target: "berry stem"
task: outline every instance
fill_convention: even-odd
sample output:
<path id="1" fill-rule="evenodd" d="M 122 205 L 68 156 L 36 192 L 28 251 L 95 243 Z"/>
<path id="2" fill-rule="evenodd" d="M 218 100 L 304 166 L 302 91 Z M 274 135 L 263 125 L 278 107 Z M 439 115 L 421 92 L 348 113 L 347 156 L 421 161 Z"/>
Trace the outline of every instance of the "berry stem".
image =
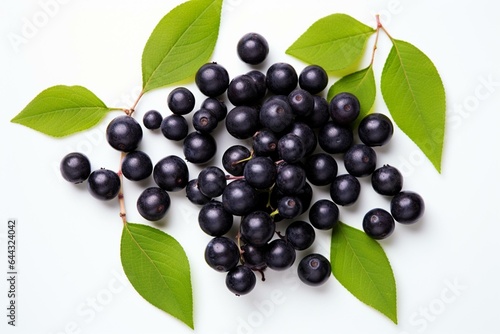
<path id="1" fill-rule="evenodd" d="M 370 66 L 372 66 L 374 61 L 375 55 L 377 49 L 378 41 L 380 33 L 380 29 L 383 29 L 383 27 L 381 23 L 379 14 L 377 14 L 376 17 L 377 26 L 376 31 L 376 35 L 374 45 L 372 50 L 372 54 L 370 64 Z"/>
<path id="2" fill-rule="evenodd" d="M 120 216 L 124 225 L 128 224 L 127 223 L 126 212 L 124 196 L 123 187 L 123 174 L 121 168 L 122 162 L 126 154 L 126 153 L 122 152 L 121 154 L 120 161 L 120 167 L 117 174 L 118 174 L 120 181 L 120 189 L 118 194 L 118 198 L 120 209 Z"/>
<path id="3" fill-rule="evenodd" d="M 140 100 L 144 94 L 145 93 L 144 90 L 142 90 L 135 101 L 131 108 L 125 110 L 125 111 L 128 116 L 132 116 L 135 111 L 136 108 Z"/>

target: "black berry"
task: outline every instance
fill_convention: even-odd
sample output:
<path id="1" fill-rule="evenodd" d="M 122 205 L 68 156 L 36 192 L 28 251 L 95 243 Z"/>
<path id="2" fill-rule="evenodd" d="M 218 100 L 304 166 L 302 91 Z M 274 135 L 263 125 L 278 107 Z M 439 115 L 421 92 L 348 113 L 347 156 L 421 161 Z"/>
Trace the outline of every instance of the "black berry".
<path id="1" fill-rule="evenodd" d="M 215 166 L 208 166 L 201 170 L 198 176 L 198 187 L 201 193 L 208 197 L 212 198 L 220 196 L 225 188 L 227 183 L 225 174 L 219 167 Z"/>
<path id="2" fill-rule="evenodd" d="M 209 97 L 216 97 L 222 95 L 226 90 L 229 84 L 229 75 L 227 71 L 224 67 L 219 64 L 215 63 L 207 63 L 200 67 L 195 76 L 195 82 L 199 90 L 205 95 Z"/>
<path id="3" fill-rule="evenodd" d="M 102 168 L 92 172 L 89 177 L 87 185 L 88 189 L 92 196 L 100 200 L 110 200 L 114 198 L 118 195 L 120 188 L 120 179 L 117 173 L 113 171 L 106 169 Z"/>
<path id="4" fill-rule="evenodd" d="M 222 201 L 226 210 L 232 214 L 238 216 L 243 216 L 250 213 L 255 210 L 257 199 L 257 193 L 255 189 L 251 186 L 244 180 L 234 180 L 227 185 L 222 195 Z"/>
<path id="5" fill-rule="evenodd" d="M 257 33 L 253 32 L 245 34 L 238 42 L 237 47 L 237 53 L 240 59 L 244 62 L 252 65 L 256 65 L 262 63 L 266 58 L 269 52 L 269 46 L 267 40 L 261 35 Z"/>
<path id="6" fill-rule="evenodd" d="M 331 272 L 331 265 L 329 261 L 321 254 L 314 253 L 306 256 L 299 262 L 297 269 L 298 275 L 301 281 L 306 284 L 312 286 L 318 286 L 323 284 L 327 281 L 330 276 Z"/>
<path id="7" fill-rule="evenodd" d="M 256 284 L 256 278 L 255 274 L 250 267 L 242 265 L 238 265 L 227 273 L 226 278 L 226 285 L 229 290 L 233 293 L 239 296 L 247 294 L 253 290 Z"/>
<path id="8" fill-rule="evenodd" d="M 275 231 L 275 224 L 272 217 L 267 213 L 263 211 L 254 211 L 242 217 L 240 224 L 240 235 L 244 241 L 258 247 L 266 245 L 270 241 L 274 235 Z"/>
<path id="9" fill-rule="evenodd" d="M 348 125 L 352 123 L 358 116 L 360 112 L 360 106 L 359 101 L 356 96 L 350 93 L 344 92 L 335 95 L 330 102 L 329 107 L 330 115 L 332 120 L 338 124 L 343 125 Z"/>
<path id="10" fill-rule="evenodd" d="M 344 164 L 347 171 L 350 174 L 357 177 L 362 177 L 367 176 L 373 173 L 376 167 L 377 158 L 376 153 L 372 148 L 366 145 L 362 144 L 357 144 L 350 147 L 344 156 Z"/>
<path id="11" fill-rule="evenodd" d="M 122 162 L 122 172 L 124 177 L 130 180 L 134 181 L 138 181 L 143 180 L 150 176 L 153 170 L 153 166 L 150 158 L 147 154 L 142 151 L 134 151 L 127 153 Z"/>
<path id="12" fill-rule="evenodd" d="M 397 222 L 404 224 L 412 224 L 418 221 L 422 217 L 425 210 L 425 204 L 423 198 L 418 194 L 414 192 L 410 191 L 402 191 L 393 197 L 390 204 L 390 210 L 392 215 Z"/>
<path id="13" fill-rule="evenodd" d="M 129 116 L 118 116 L 111 121 L 108 126 L 106 130 L 106 138 L 108 142 L 114 149 L 125 152 L 129 152 L 135 150 L 138 146 L 142 138 L 143 134 L 142 129 L 139 123 L 133 118 Z"/>
<path id="14" fill-rule="evenodd" d="M 350 174 L 343 174 L 337 176 L 332 183 L 330 187 L 330 195 L 333 201 L 337 204 L 343 206 L 347 206 L 355 203 L 358 198 L 360 193 L 361 187 L 359 180 L 354 176 Z"/>
<path id="15" fill-rule="evenodd" d="M 86 155 L 76 152 L 67 154 L 61 161 L 60 166 L 60 171 L 63 178 L 67 181 L 73 183 L 80 183 L 86 180 L 89 176 L 91 172 L 91 167 L 90 162 Z"/>
<path id="16" fill-rule="evenodd" d="M 299 86 L 303 89 L 313 94 L 317 94 L 324 90 L 328 83 L 328 77 L 327 73 L 321 66 L 315 65 L 309 65 L 304 68 L 300 73 L 298 78 Z"/>
<path id="17" fill-rule="evenodd" d="M 310 247 L 313 243 L 315 239 L 315 232 L 313 227 L 308 223 L 304 221 L 293 221 L 286 229 L 285 234 L 286 240 L 297 250 L 304 250 Z"/>
<path id="18" fill-rule="evenodd" d="M 268 267 L 274 270 L 283 270 L 287 269 L 291 267 L 295 261 L 296 257 L 296 252 L 291 244 L 282 239 L 275 239 L 269 243 L 266 253 L 266 263 Z"/>
<path id="19" fill-rule="evenodd" d="M 209 134 L 203 134 L 195 131 L 187 135 L 183 143 L 183 152 L 186 160 L 194 164 L 203 164 L 209 162 L 214 156 L 216 152 L 217 148 L 216 142 L 214 138 Z"/>
<path id="20" fill-rule="evenodd" d="M 373 113 L 364 117 L 361 121 L 358 127 L 358 132 L 360 140 L 365 144 L 369 146 L 381 146 L 385 144 L 390 140 L 392 136 L 394 131 L 392 122 L 388 117 L 383 114 L 379 113 Z"/>
<path id="21" fill-rule="evenodd" d="M 397 168 L 389 165 L 384 165 L 373 172 L 371 177 L 371 181 L 373 189 L 378 193 L 382 195 L 389 196 L 393 196 L 397 194 L 401 191 L 403 184 L 403 177 Z"/>
<path id="22" fill-rule="evenodd" d="M 184 116 L 176 114 L 172 114 L 164 118 L 161 123 L 160 128 L 162 133 L 166 138 L 170 140 L 179 141 L 185 139 L 188 133 L 189 129 L 187 121 Z"/>
<path id="23" fill-rule="evenodd" d="M 297 87 L 298 81 L 298 76 L 293 66 L 287 63 L 279 62 L 280 63 L 275 63 L 269 67 L 266 73 L 266 85 L 269 90 L 275 94 L 282 95 L 287 95 L 291 92 Z"/>
<path id="24" fill-rule="evenodd" d="M 332 121 L 329 121 L 319 128 L 318 137 L 318 143 L 321 148 L 326 152 L 331 154 L 342 153 L 346 152 L 351 146 L 353 142 L 353 134 L 350 128 L 345 126 L 339 125 Z"/>
<path id="25" fill-rule="evenodd" d="M 324 199 L 320 199 L 311 206 L 309 210 L 309 220 L 312 225 L 316 228 L 322 230 L 327 230 L 331 229 L 338 223 L 339 215 L 339 210 L 336 204 L 330 200 Z"/>
<path id="26" fill-rule="evenodd" d="M 180 158 L 174 155 L 169 156 L 165 157 L 158 161 L 154 167 L 153 172 L 153 176 L 154 180 L 159 187 L 167 191 L 178 191 L 186 187 L 189 180 L 189 171 L 187 166 L 185 162 Z"/>
<path id="27" fill-rule="evenodd" d="M 362 223 L 363 228 L 366 234 L 372 238 L 379 240 L 384 239 L 391 235 L 395 227 L 395 223 L 393 218 L 390 213 L 383 209 L 379 208 L 375 208 L 367 212 L 364 217 Z"/>
<path id="28" fill-rule="evenodd" d="M 198 222 L 201 229 L 207 234 L 211 236 L 221 236 L 227 233 L 231 228 L 233 224 L 233 216 L 228 212 L 224 209 L 223 204 L 219 201 L 213 200 L 203 205 L 203 206 L 199 212 L 198 217 Z"/>
<path id="29" fill-rule="evenodd" d="M 157 221 L 163 218 L 168 210 L 171 202 L 168 193 L 164 190 L 158 187 L 149 187 L 144 190 L 140 195 L 137 201 L 137 209 L 140 215 L 144 218 L 150 221 Z"/>
<path id="30" fill-rule="evenodd" d="M 184 87 L 177 87 L 170 92 L 167 98 L 167 104 L 170 110 L 175 114 L 181 115 L 185 115 L 189 113 L 194 109 L 195 103 L 195 98 L 192 92 L 188 88 Z"/>
<path id="31" fill-rule="evenodd" d="M 235 242 L 231 239 L 222 236 L 213 238 L 207 245 L 205 249 L 205 260 L 209 266 L 217 271 L 222 272 L 226 272 L 236 267 L 239 261 L 240 256 L 240 252 Z"/>
<path id="32" fill-rule="evenodd" d="M 163 118 L 161 114 L 161 113 L 156 110 L 149 110 L 144 114 L 143 119 L 143 124 L 147 129 L 154 130 L 159 129 Z"/>

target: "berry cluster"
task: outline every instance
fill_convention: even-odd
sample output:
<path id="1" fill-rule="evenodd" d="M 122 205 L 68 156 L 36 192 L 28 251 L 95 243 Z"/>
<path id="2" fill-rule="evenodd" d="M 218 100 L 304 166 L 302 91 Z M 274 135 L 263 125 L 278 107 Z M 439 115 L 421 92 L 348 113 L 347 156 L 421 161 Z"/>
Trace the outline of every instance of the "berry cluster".
<path id="1" fill-rule="evenodd" d="M 170 205 L 169 192 L 185 189 L 188 200 L 199 207 L 198 222 L 201 230 L 211 237 L 205 249 L 205 259 L 208 265 L 217 271 L 226 273 L 226 284 L 229 290 L 238 295 L 249 293 L 256 285 L 256 272 L 263 274 L 264 269 L 285 270 L 295 263 L 298 252 L 310 249 L 316 237 L 315 230 L 331 230 L 339 220 L 339 206 L 348 206 L 356 202 L 362 188 L 358 178 L 370 176 L 373 188 L 379 194 L 392 197 L 389 212 L 381 208 L 372 209 L 365 216 L 362 223 L 365 233 L 376 240 L 386 238 L 394 231 L 395 221 L 405 224 L 415 223 L 423 214 L 424 202 L 416 192 L 402 191 L 403 179 L 397 168 L 387 165 L 377 168 L 377 155 L 374 147 L 387 144 L 393 134 L 393 126 L 388 116 L 373 112 L 356 123 L 360 110 L 360 104 L 356 96 L 346 92 L 337 94 L 328 102 L 321 94 L 328 84 L 328 74 L 318 65 L 308 65 L 299 73 L 288 63 L 280 62 L 270 65 L 265 73 L 254 69 L 231 78 L 221 63 L 207 63 L 200 67 L 195 76 L 196 86 L 205 97 L 200 106 L 192 115 L 192 132 L 185 116 L 195 109 L 195 96 L 187 87 L 176 87 L 167 97 L 168 107 L 172 114 L 164 118 L 158 111 L 150 110 L 143 115 L 143 126 L 151 130 L 159 129 L 168 140 L 182 141 L 184 159 L 174 155 L 166 156 L 154 165 L 147 154 L 137 149 L 143 135 L 141 125 L 131 116 L 119 116 L 112 120 L 106 131 L 106 137 L 112 148 L 126 153 L 122 161 L 121 172 L 126 179 L 137 181 L 152 176 L 157 186 L 144 189 L 137 201 L 137 211 L 147 220 L 156 221 L 164 217 Z M 70 153 L 61 161 L 61 173 L 66 180 L 77 184 L 88 179 L 88 189 L 97 199 L 108 200 L 117 196 L 120 190 L 119 174 L 104 168 L 91 172 L 89 160 L 81 153 Z M 323 255 L 309 251 L 298 263 L 297 272 L 301 281 L 312 286 L 322 285 L 331 275 L 331 264 Z M 256 33 L 249 33 L 242 37 L 236 47 L 239 58 L 248 65 L 262 64 L 269 52 L 269 46 L 264 37 Z M 209 164 L 218 149 L 212 133 L 221 122 L 230 135 L 240 141 L 224 150 L 220 167 Z M 313 202 L 313 186 L 329 187 L 331 199 L 321 199 Z M 186 161 L 202 167 L 197 177 L 190 179 Z M 338 175 L 337 155 L 342 158 L 347 173 Z M 237 238 L 229 236 L 236 216 L 239 220 Z M 355 123 L 361 143 L 354 143 Z M 224 101 L 224 94 L 233 106 L 229 111 Z M 300 220 L 299 216 L 307 213 L 309 221 Z"/>

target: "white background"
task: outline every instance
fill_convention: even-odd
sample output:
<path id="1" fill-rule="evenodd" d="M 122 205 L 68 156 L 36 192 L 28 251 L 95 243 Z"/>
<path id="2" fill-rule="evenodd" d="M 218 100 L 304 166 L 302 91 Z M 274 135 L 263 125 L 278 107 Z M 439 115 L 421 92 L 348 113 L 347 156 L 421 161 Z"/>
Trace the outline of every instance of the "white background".
<path id="1" fill-rule="evenodd" d="M 441 333 L 470 333 L 487 334 L 500 332 L 498 321 L 500 288 L 498 189 L 500 160 L 499 152 L 500 58 L 498 6 L 490 1 L 410 1 L 398 0 L 310 1 L 229 0 L 224 3 L 219 41 L 211 59 L 224 65 L 233 76 L 251 69 L 236 58 L 235 45 L 243 34 L 254 30 L 265 35 L 272 49 L 265 67 L 275 61 L 287 61 L 299 71 L 306 65 L 284 54 L 285 49 L 316 20 L 331 13 L 346 13 L 374 27 L 374 15 L 380 12 L 384 25 L 394 37 L 414 43 L 432 59 L 441 74 L 447 93 L 447 125 L 442 170 L 440 175 L 398 128 L 389 146 L 379 151 L 379 165 L 390 162 L 405 174 L 405 189 L 417 191 L 426 199 L 426 215 L 417 226 L 397 226 L 393 235 L 381 243 L 391 261 L 398 288 L 399 326 L 356 299 L 333 278 L 320 288 L 310 288 L 300 283 L 293 269 L 283 272 L 270 272 L 249 296 L 237 298 L 226 290 L 224 276 L 207 267 L 202 255 L 209 238 L 197 227 L 197 209 L 180 193 L 172 194 L 172 206 L 163 225 L 154 225 L 172 235 L 184 246 L 191 263 L 194 303 L 195 333 L 384 333 L 388 334 Z M 82 151 L 90 157 L 93 168 L 105 167 L 117 170 L 120 155 L 108 146 L 103 135 L 106 124 L 117 114 L 110 114 L 96 129 L 57 140 L 9 121 L 42 90 L 56 84 L 85 85 L 110 106 L 130 107 L 141 87 L 141 53 L 148 36 L 160 18 L 181 1 L 79 0 L 3 1 L 0 6 L 1 84 L 0 134 L 1 138 L 0 268 L 7 273 L 6 226 L 8 218 L 18 218 L 18 316 L 16 328 L 6 325 L 7 281 L 0 276 L 0 327 L 2 333 L 193 333 L 187 326 L 144 301 L 125 279 L 119 259 L 119 242 L 122 228 L 117 201 L 103 203 L 92 198 L 83 186 L 70 185 L 59 176 L 58 163 L 67 152 Z M 362 214 L 374 206 L 388 207 L 388 202 L 376 195 L 364 179 L 362 194 L 356 206 L 341 211 L 341 220 L 360 229 Z M 156 161 L 169 154 L 182 154 L 180 146 L 165 139 L 159 133 L 146 132 L 141 147 Z M 137 106 L 138 119 L 149 109 L 156 109 L 167 115 L 166 98 L 171 87 L 148 93 Z M 135 211 L 135 198 L 151 180 L 138 184 L 125 183 L 126 201 L 129 221 L 147 224 Z M 376 85 L 391 43 L 381 34 L 375 62 Z M 314 251 L 329 255 L 329 234 L 318 232 Z M 218 162 L 223 151 L 236 141 L 218 130 Z M 388 113 L 380 93 L 374 111 Z M 191 177 L 196 177 L 200 167 L 190 165 Z M 315 198 L 328 197 L 324 189 L 316 191 Z M 13 38 L 24 38 L 21 44 L 12 43 Z M 373 43 L 372 37 L 367 45 L 367 56 Z M 366 56 L 359 66 L 365 66 L 369 60 Z"/>

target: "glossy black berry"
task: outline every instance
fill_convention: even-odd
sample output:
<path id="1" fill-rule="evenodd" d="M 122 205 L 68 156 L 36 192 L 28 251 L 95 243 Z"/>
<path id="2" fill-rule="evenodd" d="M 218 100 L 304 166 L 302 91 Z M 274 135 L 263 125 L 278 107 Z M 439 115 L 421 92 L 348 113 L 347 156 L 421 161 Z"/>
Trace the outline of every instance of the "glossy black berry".
<path id="1" fill-rule="evenodd" d="M 414 192 L 410 191 L 402 191 L 393 197 L 390 204 L 390 210 L 393 217 L 397 222 L 404 224 L 412 224 L 416 222 L 423 216 L 425 209 L 425 204 L 423 198 L 418 194 Z"/>
<path id="2" fill-rule="evenodd" d="M 299 277 L 302 282 L 308 285 L 313 286 L 318 286 L 324 284 L 329 278 L 331 274 L 331 265 L 328 259 L 320 254 L 314 253 L 305 256 L 299 263 L 297 268 L 297 272 Z"/>
<path id="3" fill-rule="evenodd" d="M 257 88 L 255 80 L 251 77 L 247 75 L 243 74 L 235 77 L 231 80 L 227 89 L 227 96 L 229 100 L 232 104 L 236 106 L 243 105 L 254 105 L 258 100 L 259 96 L 259 92 Z"/>
<path id="4" fill-rule="evenodd" d="M 278 136 L 272 131 L 266 128 L 264 128 L 257 131 L 252 138 L 252 144 L 253 154 L 257 156 L 273 156 L 277 151 L 278 140 Z"/>
<path id="5" fill-rule="evenodd" d="M 92 172 L 89 177 L 87 183 L 88 189 L 91 195 L 96 198 L 100 200 L 110 200 L 114 198 L 118 195 L 120 188 L 120 179 L 117 173 L 113 171 L 106 169 L 102 168 Z"/>
<path id="6" fill-rule="evenodd" d="M 197 132 L 193 132 L 188 134 L 183 143 L 183 152 L 186 160 L 194 164 L 203 164 L 209 162 L 214 156 L 216 152 L 217 148 L 216 142 L 214 138 L 209 134 L 204 134 Z"/>
<path id="7" fill-rule="evenodd" d="M 290 105 L 289 105 L 285 95 L 283 99 L 278 97 L 268 98 L 262 105 L 259 112 L 259 120 L 261 125 L 265 128 L 267 128 L 276 133 L 280 133 L 292 125 L 294 119 L 294 115 Z"/>
<path id="8" fill-rule="evenodd" d="M 325 186 L 331 184 L 337 175 L 338 170 L 338 166 L 336 161 L 331 155 L 324 153 L 317 153 L 307 157 L 304 166 L 307 178 L 313 185 L 320 186 Z"/>
<path id="9" fill-rule="evenodd" d="M 299 86 L 303 89 L 313 94 L 317 94 L 324 90 L 328 83 L 328 77 L 327 73 L 321 66 L 315 65 L 309 65 L 302 70 L 299 75 Z"/>
<path id="10" fill-rule="evenodd" d="M 303 167 L 298 164 L 294 164 L 284 163 L 279 166 L 277 170 L 276 183 L 276 188 L 282 193 L 286 195 L 295 195 L 299 193 L 305 185 L 306 181 L 306 173 Z"/>
<path id="11" fill-rule="evenodd" d="M 339 217 L 339 210 L 336 204 L 330 200 L 324 199 L 320 199 L 311 206 L 309 210 L 309 220 L 312 225 L 316 228 L 322 230 L 327 230 L 331 229 L 338 223 Z"/>
<path id="12" fill-rule="evenodd" d="M 282 239 L 275 239 L 269 243 L 266 253 L 266 262 L 267 266 L 271 269 L 280 271 L 287 269 L 291 267 L 295 261 L 296 257 L 296 252 L 291 244 Z"/>
<path id="13" fill-rule="evenodd" d="M 217 97 L 223 94 L 226 90 L 229 84 L 229 75 L 227 71 L 224 67 L 219 64 L 215 63 L 207 63 L 200 67 L 195 76 L 195 82 L 201 93 L 209 97 Z"/>
<path id="14" fill-rule="evenodd" d="M 243 216 L 250 213 L 255 210 L 258 195 L 255 189 L 244 180 L 234 180 L 227 185 L 222 195 L 222 201 L 226 210 L 232 214 L 238 216 Z"/>
<path id="15" fill-rule="evenodd" d="M 293 66 L 287 63 L 279 62 L 275 63 L 269 67 L 266 73 L 266 86 L 272 93 L 280 95 L 287 95 L 291 92 L 297 87 L 298 81 L 298 76 Z"/>
<path id="16" fill-rule="evenodd" d="M 295 115 L 298 116 L 304 117 L 308 115 L 313 111 L 314 107 L 314 99 L 312 94 L 305 90 L 300 88 L 295 88 L 288 96 L 288 101 Z"/>
<path id="17" fill-rule="evenodd" d="M 206 196 L 212 198 L 220 196 L 225 188 L 227 183 L 225 174 L 219 167 L 215 166 L 208 166 L 201 170 L 198 176 L 198 186 L 200 191 Z"/>
<path id="18" fill-rule="evenodd" d="M 175 114 L 171 114 L 163 119 L 162 124 L 161 122 L 160 128 L 162 133 L 166 138 L 170 140 L 179 141 L 185 139 L 189 131 L 189 127 L 186 119 L 181 115 Z"/>
<path id="19" fill-rule="evenodd" d="M 208 97 L 201 103 L 201 108 L 210 111 L 216 118 L 218 122 L 220 122 L 225 119 L 226 116 L 228 111 L 227 108 L 226 104 L 221 100 L 214 98 Z"/>
<path id="20" fill-rule="evenodd" d="M 77 184 L 82 182 L 86 180 L 89 176 L 91 172 L 91 167 L 90 162 L 86 155 L 78 152 L 68 153 L 61 161 L 60 164 L 60 171 L 62 176 L 66 181 Z"/>
<path id="21" fill-rule="evenodd" d="M 397 168 L 389 165 L 384 165 L 373 172 L 371 177 L 371 181 L 373 189 L 378 193 L 382 195 L 389 196 L 393 196 L 397 194 L 401 191 L 403 184 L 403 177 Z"/>
<path id="22" fill-rule="evenodd" d="M 238 296 L 247 294 L 253 290 L 256 284 L 256 278 L 255 274 L 250 267 L 242 265 L 238 265 L 227 273 L 225 282 L 228 289 L 233 293 Z"/>
<path id="23" fill-rule="evenodd" d="M 189 181 L 186 187 L 186 196 L 191 203 L 198 205 L 203 205 L 209 202 L 212 198 L 208 197 L 201 193 L 198 186 L 198 180 L 197 178 Z"/>
<path id="24" fill-rule="evenodd" d="M 226 272 L 236 267 L 239 261 L 240 256 L 240 252 L 235 242 L 231 239 L 222 236 L 213 238 L 207 245 L 205 249 L 205 259 L 208 265 L 215 270 L 221 272 Z"/>
<path id="25" fill-rule="evenodd" d="M 350 147 L 344 156 L 344 165 L 348 173 L 354 176 L 358 177 L 362 177 L 367 176 L 373 173 L 376 167 L 377 157 L 376 153 L 373 148 L 363 144 L 357 144 Z"/>
<path id="26" fill-rule="evenodd" d="M 263 72 L 256 70 L 252 70 L 246 73 L 246 74 L 254 80 L 255 86 L 257 90 L 257 100 L 259 100 L 263 98 L 266 94 L 267 90 L 266 81 L 266 76 Z"/>
<path id="27" fill-rule="evenodd" d="M 366 234 L 372 238 L 379 240 L 384 239 L 391 235 L 395 227 L 395 223 L 393 218 L 390 213 L 383 209 L 379 208 L 375 208 L 367 212 L 364 217 L 362 223 L 363 228 Z"/>
<path id="28" fill-rule="evenodd" d="M 242 252 L 242 256 L 244 261 L 244 264 L 249 267 L 256 270 L 261 270 L 265 269 L 266 265 L 265 258 L 266 250 L 266 246 L 258 247 L 251 244 L 244 244 L 241 248 Z"/>
<path id="29" fill-rule="evenodd" d="M 217 127 L 218 123 L 217 117 L 213 113 L 206 109 L 202 109 L 204 108 L 198 110 L 193 114 L 192 119 L 192 123 L 195 130 L 201 133 L 211 133 Z"/>
<path id="30" fill-rule="evenodd" d="M 224 169 L 230 174 L 234 176 L 242 176 L 243 174 L 244 168 L 247 162 L 246 159 L 250 157 L 251 153 L 249 149 L 244 146 L 240 145 L 233 145 L 228 148 L 223 154 L 222 159 L 222 164 Z"/>
<path id="31" fill-rule="evenodd" d="M 153 171 L 153 177 L 156 184 L 161 188 L 167 191 L 178 191 L 185 188 L 189 180 L 189 171 L 187 165 L 184 160 L 174 155 L 170 155 L 159 160 L 155 165 Z"/>
<path id="32" fill-rule="evenodd" d="M 228 212 L 224 209 L 223 204 L 219 201 L 213 200 L 203 205 L 203 206 L 200 210 L 198 216 L 198 222 L 201 229 L 207 234 L 211 236 L 221 236 L 225 234 L 230 230 L 233 225 L 233 216 Z"/>
<path id="33" fill-rule="evenodd" d="M 373 113 L 364 117 L 359 124 L 358 128 L 358 132 L 360 140 L 365 144 L 369 146 L 381 146 L 387 143 L 392 137 L 394 131 L 392 122 L 386 115 L 379 113 Z"/>
<path id="34" fill-rule="evenodd" d="M 348 127 L 343 126 L 339 125 L 332 121 L 328 121 L 319 129 L 318 134 L 318 143 L 321 148 L 326 152 L 332 154 L 343 153 L 347 151 L 351 146 L 353 142 L 353 135 L 352 130 Z"/>
<path id="35" fill-rule="evenodd" d="M 294 163 L 300 161 L 304 156 L 306 152 L 306 149 L 303 142 L 300 137 L 292 133 L 288 133 L 281 137 L 278 141 L 278 145 L 277 149 L 279 158 L 289 163 Z"/>
<path id="36" fill-rule="evenodd" d="M 274 235 L 275 231 L 275 224 L 272 217 L 266 212 L 262 211 L 254 211 L 242 217 L 240 224 L 240 234 L 244 241 L 258 247 L 264 246 L 271 240 Z"/>
<path id="37" fill-rule="evenodd" d="M 188 88 L 184 87 L 177 87 L 170 92 L 167 98 L 167 104 L 170 110 L 175 114 L 181 115 L 185 115 L 189 113 L 194 109 L 195 103 L 195 98 L 192 92 Z"/>
<path id="38" fill-rule="evenodd" d="M 244 62 L 252 65 L 256 65 L 262 63 L 266 58 L 269 52 L 269 46 L 267 40 L 260 34 L 253 32 L 245 34 L 238 42 L 237 45 L 237 53 L 240 59 Z"/>
<path id="39" fill-rule="evenodd" d="M 230 135 L 238 139 L 244 139 L 251 138 L 259 128 L 259 114 L 258 110 L 252 107 L 248 106 L 237 106 L 230 110 L 226 117 L 225 121 L 226 129 Z"/>
<path id="40" fill-rule="evenodd" d="M 152 162 L 150 158 L 147 154 L 142 151 L 134 151 L 127 153 L 122 162 L 122 166 L 121 167 L 123 175 L 126 178 L 133 181 L 138 181 L 143 180 L 149 177 L 153 171 L 153 167 Z"/>
<path id="41" fill-rule="evenodd" d="M 313 243 L 315 239 L 315 232 L 313 227 L 308 223 L 304 221 L 293 221 L 286 229 L 285 234 L 286 240 L 297 250 L 304 250 L 310 247 Z"/>
<path id="42" fill-rule="evenodd" d="M 292 219 L 297 217 L 303 212 L 302 208 L 302 204 L 300 200 L 297 196 L 290 196 L 286 195 L 277 200 L 277 210 L 280 216 L 286 219 Z"/>
<path id="43" fill-rule="evenodd" d="M 359 101 L 356 96 L 350 93 L 344 92 L 335 95 L 330 102 L 329 107 L 330 115 L 332 120 L 338 124 L 343 125 L 348 125 L 352 123 L 358 116 L 360 112 L 360 106 Z"/>
<path id="44" fill-rule="evenodd" d="M 332 183 L 330 187 L 330 195 L 333 201 L 337 204 L 343 206 L 347 206 L 355 203 L 358 198 L 360 193 L 361 187 L 359 180 L 354 176 L 350 174 L 341 174 L 336 177 Z"/>
<path id="45" fill-rule="evenodd" d="M 266 157 L 254 157 L 246 163 L 244 170 L 243 175 L 247 183 L 253 187 L 257 189 L 266 189 L 271 187 L 275 182 L 277 173 L 275 163 L 270 158 Z"/>
<path id="46" fill-rule="evenodd" d="M 163 218 L 167 212 L 169 208 L 171 203 L 169 194 L 164 190 L 158 187 L 149 187 L 142 192 L 138 198 L 136 206 L 138 211 L 141 216 L 147 220 L 152 221 L 157 221 Z"/>
<path id="47" fill-rule="evenodd" d="M 135 150 L 138 146 L 142 138 L 143 134 L 142 128 L 138 122 L 133 118 L 129 116 L 118 116 L 111 121 L 107 127 L 106 132 L 106 138 L 108 142 L 114 149 L 125 152 L 129 152 Z"/>
<path id="48" fill-rule="evenodd" d="M 154 130 L 159 129 L 163 118 L 161 114 L 161 113 L 156 110 L 149 110 L 144 114 L 143 119 L 143 124 L 147 129 Z"/>

